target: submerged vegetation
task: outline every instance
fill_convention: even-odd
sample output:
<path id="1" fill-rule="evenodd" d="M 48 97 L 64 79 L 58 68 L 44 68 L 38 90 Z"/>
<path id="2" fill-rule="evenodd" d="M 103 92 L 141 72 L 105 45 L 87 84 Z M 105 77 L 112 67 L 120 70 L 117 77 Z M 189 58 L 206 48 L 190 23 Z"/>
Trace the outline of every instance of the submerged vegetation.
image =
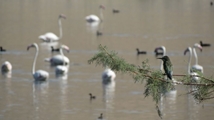
<path id="1" fill-rule="evenodd" d="M 136 82 L 140 82 L 145 84 L 145 88 L 144 95 L 146 97 L 150 96 L 153 98 L 159 117 L 163 118 L 162 117 L 162 113 L 158 106 L 161 99 L 161 97 L 165 97 L 166 93 L 174 89 L 175 89 L 175 85 L 191 86 L 195 86 L 192 90 L 187 92 L 187 94 L 191 94 L 197 102 L 201 103 L 205 100 L 212 99 L 214 98 L 214 81 L 213 79 L 205 77 L 201 74 L 199 72 L 197 76 L 183 75 L 174 75 L 172 76 L 176 76 L 177 80 L 166 80 L 161 70 L 155 70 L 149 67 L 149 60 L 146 60 L 142 62 L 141 66 L 137 66 L 132 64 L 127 63 L 124 59 L 119 57 L 117 53 L 114 51 L 109 51 L 107 47 L 105 46 L 99 45 L 98 50 L 99 50 L 97 54 L 96 54 L 90 59 L 88 61 L 89 64 L 95 63 L 97 65 L 107 66 L 116 72 L 125 73 L 131 75 L 135 81 Z M 195 77 L 199 77 L 201 81 L 193 81 L 192 78 Z"/>

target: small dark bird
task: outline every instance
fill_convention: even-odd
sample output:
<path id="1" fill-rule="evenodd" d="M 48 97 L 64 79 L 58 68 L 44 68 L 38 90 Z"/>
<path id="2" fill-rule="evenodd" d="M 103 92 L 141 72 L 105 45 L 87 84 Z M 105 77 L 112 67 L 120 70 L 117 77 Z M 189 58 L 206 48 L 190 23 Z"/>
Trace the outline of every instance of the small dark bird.
<path id="1" fill-rule="evenodd" d="M 98 118 L 99 119 L 103 119 L 103 114 L 102 112 Z"/>
<path id="2" fill-rule="evenodd" d="M 119 13 L 121 11 L 114 9 L 111 11 L 114 13 Z"/>
<path id="3" fill-rule="evenodd" d="M 142 54 L 147 54 L 147 52 L 145 51 L 141 51 L 137 48 L 136 47 L 137 53 L 137 55 Z"/>
<path id="4" fill-rule="evenodd" d="M 162 58 L 158 58 L 158 59 L 162 59 L 163 61 L 163 65 L 165 73 L 170 80 L 172 80 L 173 67 L 171 62 L 168 56 L 163 56 Z"/>
<path id="5" fill-rule="evenodd" d="M 210 3 L 211 7 L 213 4 L 212 0 Z"/>
<path id="6" fill-rule="evenodd" d="M 96 99 L 96 96 L 94 96 L 90 93 L 89 92 L 90 98 L 90 100 L 95 99 Z"/>
<path id="7" fill-rule="evenodd" d="M 212 45 L 208 43 L 202 43 L 204 42 L 200 41 L 200 45 L 203 47 L 208 47 Z"/>
<path id="8" fill-rule="evenodd" d="M 103 33 L 99 31 L 97 31 L 96 35 L 99 36 L 101 36 Z"/>
<path id="9" fill-rule="evenodd" d="M 2 48 L 4 47 L 0 46 L 0 52 L 5 52 L 6 50 Z"/>
<path id="10" fill-rule="evenodd" d="M 60 48 L 54 48 L 52 45 L 51 48 L 51 52 L 59 52 L 60 50 Z"/>

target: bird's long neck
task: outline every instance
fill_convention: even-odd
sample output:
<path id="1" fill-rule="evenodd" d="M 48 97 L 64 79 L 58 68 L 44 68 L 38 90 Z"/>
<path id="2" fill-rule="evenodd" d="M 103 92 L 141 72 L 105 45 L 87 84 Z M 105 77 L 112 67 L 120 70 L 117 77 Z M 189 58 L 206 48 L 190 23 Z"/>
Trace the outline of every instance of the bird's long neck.
<path id="1" fill-rule="evenodd" d="M 59 29 L 59 39 L 61 39 L 63 35 L 62 28 L 61 18 L 58 19 Z"/>
<path id="2" fill-rule="evenodd" d="M 35 55 L 33 64 L 32 69 L 32 74 L 36 73 L 35 72 L 35 68 L 36 62 L 38 56 L 39 50 L 38 46 L 37 45 L 35 46 L 36 50 L 36 54 Z"/>
<path id="3" fill-rule="evenodd" d="M 100 17 L 102 22 L 104 19 L 103 13 L 103 9 L 101 7 L 100 10 Z"/>
<path id="4" fill-rule="evenodd" d="M 190 74 L 190 70 L 192 57 L 192 51 L 193 50 L 189 49 L 189 55 L 188 68 L 188 74 Z"/>
<path id="5" fill-rule="evenodd" d="M 197 66 L 198 62 L 198 59 L 197 54 L 195 48 L 193 48 L 193 52 L 195 59 L 195 63 Z"/>
<path id="6" fill-rule="evenodd" d="M 64 55 L 63 50 L 64 49 L 60 48 L 60 53 L 62 56 L 63 61 L 63 65 L 65 65 Z"/>

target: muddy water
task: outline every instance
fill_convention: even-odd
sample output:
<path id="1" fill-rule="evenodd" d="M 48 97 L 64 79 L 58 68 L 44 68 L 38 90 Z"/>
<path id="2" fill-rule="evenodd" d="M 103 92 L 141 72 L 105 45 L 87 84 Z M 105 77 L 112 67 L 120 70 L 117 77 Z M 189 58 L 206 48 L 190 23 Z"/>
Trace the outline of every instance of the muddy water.
<path id="1" fill-rule="evenodd" d="M 53 120 L 84 119 L 95 120 L 102 113 L 105 120 L 121 120 L 140 119 L 155 120 L 160 119 L 157 114 L 154 103 L 151 98 L 144 98 L 143 92 L 144 90 L 143 84 L 134 82 L 130 76 L 118 73 L 115 82 L 109 85 L 102 85 L 101 79 L 101 75 L 104 69 L 100 66 L 90 65 L 86 62 L 96 53 L 99 44 L 106 45 L 109 49 L 117 51 L 120 56 L 127 60 L 127 62 L 140 65 L 142 61 L 148 59 L 151 67 L 155 69 L 160 69 L 160 61 L 156 59 L 153 52 L 155 48 L 162 45 L 166 47 L 166 52 L 173 62 L 175 74 L 187 74 L 188 56 L 184 56 L 183 53 L 186 48 L 201 40 L 207 43 L 214 44 L 213 39 L 214 27 L 213 23 L 214 17 L 214 7 L 210 5 L 210 0 L 182 0 L 176 1 L 160 0 L 156 1 L 150 0 L 106 0 L 96 1 L 56 0 L 14 0 L 0 0 L 0 34 L 1 38 L 0 43 L 8 52 L 0 53 L 0 59 L 1 63 L 7 60 L 11 62 L 13 66 L 12 74 L 8 76 L 1 75 L 0 84 L 0 119 L 7 120 Z M 181 95 L 187 92 L 187 88 L 180 86 L 176 86 L 177 91 L 173 93 L 169 94 L 167 98 L 162 100 L 160 107 L 163 111 L 163 118 L 167 120 L 198 120 L 203 119 L 210 120 L 213 118 L 214 100 L 207 101 L 202 104 L 196 104 L 192 97 L 187 95 Z M 64 53 L 70 60 L 69 72 L 66 76 L 56 77 L 53 68 L 43 60 L 56 54 L 50 52 L 50 46 L 57 46 L 60 44 L 65 44 L 70 47 L 70 53 Z M 50 75 L 49 81 L 41 84 L 34 82 L 31 72 L 35 50 L 26 51 L 28 45 L 35 42 L 39 44 L 40 51 L 35 69 L 42 69 L 48 71 Z M 198 51 L 199 64 L 204 67 L 204 75 L 208 77 L 212 76 L 214 71 L 214 66 L 212 61 L 214 61 L 213 47 L 203 48 L 203 52 Z M 66 14 L 67 19 L 62 21 L 63 33 L 63 37 L 59 42 L 50 44 L 44 43 L 37 37 L 47 32 L 52 32 L 59 35 L 59 30 L 57 20 L 60 13 Z M 100 15 L 98 7 L 101 4 L 105 6 L 103 13 L 103 22 L 98 25 L 94 24 L 87 24 L 84 17 L 90 14 Z M 147 55 L 136 56 L 136 48 L 147 51 Z M 89 93 L 96 95 L 96 99 L 91 102 L 89 98 Z M 120 13 L 112 13 L 113 8 L 120 10 Z M 97 30 L 104 34 L 101 36 L 96 36 Z"/>

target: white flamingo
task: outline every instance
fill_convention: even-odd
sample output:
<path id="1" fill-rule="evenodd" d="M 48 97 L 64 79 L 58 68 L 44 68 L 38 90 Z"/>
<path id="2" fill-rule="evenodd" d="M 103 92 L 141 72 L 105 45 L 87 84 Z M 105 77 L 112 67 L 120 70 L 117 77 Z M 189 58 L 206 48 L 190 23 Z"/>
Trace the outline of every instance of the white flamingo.
<path id="1" fill-rule="evenodd" d="M 199 80 L 199 77 L 196 76 L 199 75 L 195 72 L 191 72 L 191 67 L 190 69 L 192 57 L 192 49 L 193 48 L 189 47 L 184 51 L 184 55 L 188 54 L 186 53 L 189 52 L 189 56 L 188 65 L 188 69 L 187 70 L 189 71 L 187 71 L 190 76 L 194 76 L 192 78 L 192 80 L 197 81 Z"/>
<path id="2" fill-rule="evenodd" d="M 35 67 L 37 58 L 38 57 L 39 49 L 38 45 L 35 43 L 32 44 L 27 47 L 27 51 L 28 50 L 33 47 L 37 48 L 36 49 L 36 53 L 34 59 L 32 70 L 32 72 L 33 76 L 36 81 L 44 81 L 49 77 L 49 73 L 43 70 L 39 70 L 35 71 Z"/>
<path id="3" fill-rule="evenodd" d="M 100 12 L 100 18 L 97 16 L 93 14 L 89 15 L 85 17 L 86 21 L 90 23 L 97 22 L 99 22 L 103 20 L 104 19 L 103 14 L 103 9 L 104 9 L 106 8 L 102 5 L 99 6 Z"/>
<path id="4" fill-rule="evenodd" d="M 39 39 L 43 40 L 45 42 L 53 42 L 57 41 L 61 39 L 63 35 L 62 31 L 62 27 L 61 18 L 67 19 L 66 18 L 66 16 L 62 14 L 60 14 L 58 18 L 59 30 L 60 36 L 59 37 L 53 33 L 51 32 L 45 33 L 47 34 L 41 35 L 40 34 Z"/>
<path id="5" fill-rule="evenodd" d="M 195 71 L 193 70 L 200 71 L 202 74 L 203 72 L 203 66 L 202 66 L 198 64 L 198 60 L 197 53 L 195 48 L 199 48 L 202 52 L 202 48 L 200 44 L 196 43 L 195 43 L 192 49 L 195 59 L 195 65 L 193 65 L 191 70 Z"/>
<path id="6" fill-rule="evenodd" d="M 102 74 L 103 85 L 104 84 L 106 84 L 110 82 L 115 80 L 116 76 L 115 72 L 113 71 L 108 67 L 106 67 L 106 68 Z"/>
<path id="7" fill-rule="evenodd" d="M 12 65 L 9 61 L 5 61 L 2 65 L 1 68 L 1 70 L 3 73 L 12 71 Z"/>
<path id="8" fill-rule="evenodd" d="M 44 61 L 50 62 L 51 66 L 63 65 L 67 65 L 71 62 L 70 61 L 66 56 L 65 57 L 63 53 L 63 56 L 60 52 L 60 54 L 56 55 L 51 58 L 44 59 L 46 60 Z M 62 45 L 62 49 L 67 50 L 65 51 L 69 52 L 69 47 L 64 45 Z"/>
<path id="9" fill-rule="evenodd" d="M 56 76 L 57 75 L 62 74 L 64 74 L 62 75 L 67 74 L 69 65 L 66 65 L 65 62 L 64 58 L 65 59 L 63 52 L 63 48 L 64 49 L 68 51 L 69 51 L 69 48 L 67 46 L 63 45 L 61 45 L 60 50 L 59 50 L 61 55 L 63 59 L 63 65 L 57 65 L 55 69 Z"/>

